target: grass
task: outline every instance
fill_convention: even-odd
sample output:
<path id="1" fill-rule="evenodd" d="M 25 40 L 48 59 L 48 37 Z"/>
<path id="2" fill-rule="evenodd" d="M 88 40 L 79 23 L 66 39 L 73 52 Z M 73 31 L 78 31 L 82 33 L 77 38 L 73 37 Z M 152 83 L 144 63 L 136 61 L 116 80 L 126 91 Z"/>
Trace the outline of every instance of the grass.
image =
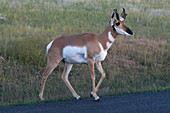
<path id="1" fill-rule="evenodd" d="M 67 1 L 43 0 L 17 0 L 13 1 L 7 0 L 5 1 L 0 1 L 0 10 L 1 16 L 6 18 L 6 20 L 0 19 L 0 55 L 5 58 L 6 62 L 0 61 L 0 106 L 9 105 L 12 103 L 21 103 L 38 102 L 38 96 L 42 79 L 41 76 L 45 69 L 46 61 L 45 53 L 47 44 L 56 37 L 63 35 L 75 34 L 87 32 L 99 33 L 104 30 L 108 23 L 110 14 L 113 8 L 118 8 L 119 13 L 122 7 L 126 8 L 128 15 L 126 21 L 126 25 L 134 31 L 134 36 L 130 38 L 119 36 L 109 51 L 106 60 L 102 63 L 107 75 L 106 78 L 103 82 L 98 93 L 100 95 L 109 95 L 120 94 L 124 92 L 141 92 L 149 90 L 149 91 L 157 89 L 170 89 L 170 37 L 169 39 L 170 31 L 170 19 L 169 0 L 162 0 L 158 1 L 152 0 L 135 1 L 129 0 L 125 2 L 123 0 L 91 1 L 90 0 L 85 2 L 76 0 L 71 2 Z M 59 100 L 72 98 L 71 94 L 68 90 L 61 78 L 61 76 L 63 69 L 63 63 L 61 63 L 53 73 L 48 77 L 44 95 L 46 100 Z M 69 79 L 71 83 L 79 95 L 85 97 L 90 94 L 91 88 L 91 81 L 87 65 L 74 65 L 73 69 L 70 74 Z M 96 71 L 97 81 L 99 80 L 100 76 L 99 72 Z"/>

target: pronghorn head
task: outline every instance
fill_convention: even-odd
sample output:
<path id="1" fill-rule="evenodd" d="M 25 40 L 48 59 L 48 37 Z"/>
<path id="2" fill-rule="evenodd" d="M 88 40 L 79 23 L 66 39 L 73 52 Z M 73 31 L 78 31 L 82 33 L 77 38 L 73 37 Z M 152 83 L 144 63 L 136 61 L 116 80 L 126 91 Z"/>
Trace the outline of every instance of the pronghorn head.
<path id="1" fill-rule="evenodd" d="M 123 7 L 123 11 L 120 15 L 117 13 L 117 9 L 115 9 L 112 11 L 110 23 L 113 28 L 117 33 L 117 34 L 124 35 L 128 37 L 133 35 L 133 32 L 125 25 L 125 21 L 127 14 L 126 15 L 125 10 Z"/>

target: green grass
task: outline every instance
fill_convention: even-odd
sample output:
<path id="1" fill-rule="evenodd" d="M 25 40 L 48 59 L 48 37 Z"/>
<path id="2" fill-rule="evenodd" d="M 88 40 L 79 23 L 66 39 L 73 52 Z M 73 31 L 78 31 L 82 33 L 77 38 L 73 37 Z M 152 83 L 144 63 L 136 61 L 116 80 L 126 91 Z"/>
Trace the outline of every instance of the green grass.
<path id="1" fill-rule="evenodd" d="M 118 37 L 110 50 L 106 59 L 103 63 L 103 67 L 105 70 L 107 75 L 100 88 L 98 94 L 101 95 L 108 95 L 121 94 L 124 92 L 136 92 L 151 91 L 157 89 L 170 89 L 170 37 L 170 11 L 169 6 L 170 4 L 168 0 L 161 0 L 157 1 L 153 0 L 142 0 L 141 2 L 129 0 L 125 2 L 123 0 L 103 1 L 95 1 L 79 2 L 75 0 L 74 2 L 49 0 L 17 0 L 13 1 L 7 0 L 5 1 L 0 1 L 0 12 L 1 16 L 6 18 L 6 20 L 0 20 L 0 55 L 5 58 L 6 62 L 0 61 L 0 105 L 10 105 L 10 103 L 33 103 L 39 102 L 38 95 L 40 90 L 40 86 L 42 78 L 41 77 L 46 65 L 46 60 L 45 53 L 47 44 L 56 37 L 63 35 L 75 34 L 87 32 L 99 33 L 103 31 L 108 24 L 111 11 L 115 8 L 121 13 L 123 7 L 126 8 L 128 15 L 126 21 L 126 25 L 134 31 L 134 36 L 130 38 L 119 36 Z M 72 98 L 72 95 L 62 80 L 61 76 L 63 69 L 63 64 L 62 62 L 49 77 L 46 86 L 44 95 L 46 100 L 59 100 Z M 87 65 L 74 65 L 73 69 L 70 74 L 69 79 L 74 88 L 80 96 L 87 97 L 91 91 L 91 81 Z M 96 71 L 97 81 L 99 80 L 100 76 L 99 72 Z"/>

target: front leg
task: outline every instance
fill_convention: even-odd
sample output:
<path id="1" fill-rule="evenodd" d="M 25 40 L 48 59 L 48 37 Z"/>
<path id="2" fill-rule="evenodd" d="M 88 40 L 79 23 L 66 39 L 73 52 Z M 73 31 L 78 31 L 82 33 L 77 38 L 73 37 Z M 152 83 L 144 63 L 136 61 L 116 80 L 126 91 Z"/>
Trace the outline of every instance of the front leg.
<path id="1" fill-rule="evenodd" d="M 101 62 L 97 62 L 96 65 L 96 66 L 98 70 L 102 75 L 99 82 L 98 83 L 96 87 L 96 92 L 97 92 L 100 86 L 106 75 L 102 67 Z"/>
<path id="2" fill-rule="evenodd" d="M 88 59 L 88 64 L 91 76 L 92 80 L 93 91 L 91 92 L 91 96 L 92 94 L 95 99 L 95 101 L 99 101 L 99 98 L 96 93 L 95 82 L 95 76 L 94 65 L 94 61 L 92 59 Z"/>

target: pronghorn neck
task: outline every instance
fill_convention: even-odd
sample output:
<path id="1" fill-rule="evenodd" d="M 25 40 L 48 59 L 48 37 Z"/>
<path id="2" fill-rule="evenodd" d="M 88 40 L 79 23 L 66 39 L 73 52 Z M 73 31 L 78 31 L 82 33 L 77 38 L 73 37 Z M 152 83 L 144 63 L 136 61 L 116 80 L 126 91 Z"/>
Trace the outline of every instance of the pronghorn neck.
<path id="1" fill-rule="evenodd" d="M 116 38 L 117 34 L 115 30 L 114 25 L 112 27 L 110 23 L 109 23 L 105 30 L 102 32 L 109 32 L 110 31 L 113 37 Z"/>
<path id="2" fill-rule="evenodd" d="M 110 24 L 111 23 L 109 23 L 105 30 L 101 33 L 98 35 L 98 40 L 100 44 L 101 42 L 102 47 L 103 45 L 104 50 L 108 50 L 114 41 L 117 35 L 116 32 Z"/>

